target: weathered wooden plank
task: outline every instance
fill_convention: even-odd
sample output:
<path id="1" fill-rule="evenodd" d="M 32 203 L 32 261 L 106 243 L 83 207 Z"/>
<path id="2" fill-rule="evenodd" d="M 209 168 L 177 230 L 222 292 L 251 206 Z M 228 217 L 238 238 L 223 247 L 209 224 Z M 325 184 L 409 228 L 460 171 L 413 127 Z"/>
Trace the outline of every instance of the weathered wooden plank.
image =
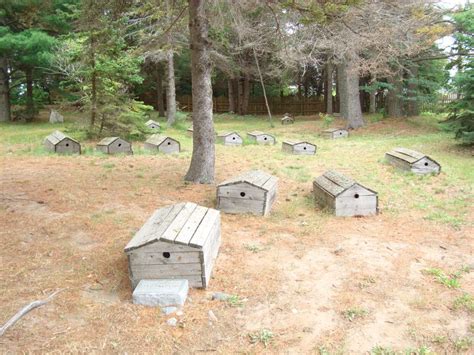
<path id="1" fill-rule="evenodd" d="M 157 242 L 146 245 L 136 250 L 139 252 L 143 252 L 147 253 L 149 252 L 153 253 L 174 252 L 191 252 L 196 251 L 196 248 L 191 247 L 186 245 L 171 243 L 167 241 L 157 241 Z"/>
<path id="2" fill-rule="evenodd" d="M 140 250 L 138 251 L 133 251 L 129 253 L 130 258 L 130 262 L 134 265 L 144 265 L 165 264 L 196 263 L 200 262 L 200 251 L 183 252 L 183 251 L 174 252 L 170 250 L 161 252 L 147 252 Z"/>
<path id="3" fill-rule="evenodd" d="M 357 199 L 352 196 L 341 196 L 337 197 L 336 201 L 336 205 L 335 212 L 336 216 L 360 216 L 375 215 L 377 212 L 377 196 L 373 194 L 371 195 L 361 196 Z"/>
<path id="4" fill-rule="evenodd" d="M 313 187 L 318 187 L 325 190 L 328 193 L 334 197 L 338 195 L 345 190 L 344 189 L 343 187 L 337 184 L 336 184 L 325 176 L 326 175 L 321 175 L 315 179 L 313 183 Z"/>
<path id="5" fill-rule="evenodd" d="M 418 159 L 409 155 L 404 154 L 396 151 L 386 152 L 386 156 L 391 157 L 393 157 L 411 164 L 417 161 Z"/>
<path id="6" fill-rule="evenodd" d="M 221 228 L 220 221 L 216 221 L 216 225 L 214 227 L 211 231 L 210 236 L 207 243 L 205 248 L 203 251 L 203 260 L 204 265 L 203 270 L 204 270 L 203 275 L 203 287 L 207 287 L 207 286 L 212 275 L 212 271 L 218 254 L 221 242 Z"/>
<path id="7" fill-rule="evenodd" d="M 395 148 L 394 151 L 405 155 L 405 156 L 409 156 L 412 157 L 417 160 L 424 158 L 426 155 L 417 151 L 405 148 L 399 147 L 397 148 Z"/>
<path id="8" fill-rule="evenodd" d="M 175 243 L 183 244 L 188 245 L 192 237 L 193 236 L 208 210 L 208 208 L 201 206 L 197 206 L 186 222 L 181 230 L 178 234 L 175 239 Z"/>
<path id="9" fill-rule="evenodd" d="M 173 209 L 173 206 L 166 206 L 155 211 L 152 215 L 145 223 L 125 247 L 125 252 L 130 251 L 134 249 L 144 245 L 148 243 L 152 240 L 158 240 L 160 235 L 157 235 L 156 231 L 163 221 Z"/>
<path id="10" fill-rule="evenodd" d="M 186 223 L 193 212 L 197 208 L 197 204 L 189 202 L 184 204 L 184 206 L 179 212 L 161 236 L 159 240 L 174 242 L 177 236 L 183 227 Z"/>
<path id="11" fill-rule="evenodd" d="M 209 234 L 216 219 L 218 219 L 220 224 L 220 212 L 214 209 L 208 209 L 208 210 L 202 221 L 199 226 L 189 243 L 190 246 L 193 246 L 198 248 L 202 248 L 206 241 L 209 236 Z"/>
<path id="12" fill-rule="evenodd" d="M 272 191 L 272 190 L 276 189 L 276 187 L 278 183 L 278 178 L 274 176 L 270 176 L 270 177 L 262 186 L 263 189 L 268 191 Z"/>
<path id="13" fill-rule="evenodd" d="M 264 203 L 259 200 L 253 200 L 233 198 L 224 198 L 218 197 L 218 209 L 224 212 L 229 213 L 249 213 L 258 215 L 262 215 L 264 212 Z"/>
<path id="14" fill-rule="evenodd" d="M 231 198 L 257 200 L 263 201 L 265 197 L 265 190 L 252 185 L 246 182 L 241 182 L 231 185 L 219 186 L 217 192 L 218 197 L 222 197 Z"/>
<path id="15" fill-rule="evenodd" d="M 202 268 L 200 262 L 194 263 L 165 264 L 132 264 L 134 278 L 146 279 L 161 278 L 168 276 L 193 275 L 201 275 Z"/>

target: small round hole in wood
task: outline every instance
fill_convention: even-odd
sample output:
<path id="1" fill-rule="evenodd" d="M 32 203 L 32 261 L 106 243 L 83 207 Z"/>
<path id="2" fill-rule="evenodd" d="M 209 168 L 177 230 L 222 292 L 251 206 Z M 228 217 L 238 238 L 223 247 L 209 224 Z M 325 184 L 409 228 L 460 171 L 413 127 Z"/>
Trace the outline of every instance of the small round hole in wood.
<path id="1" fill-rule="evenodd" d="M 66 147 L 69 147 L 69 143 L 66 143 Z"/>
<path id="2" fill-rule="evenodd" d="M 340 135 L 342 135 L 342 132 L 339 132 Z"/>
<path id="3" fill-rule="evenodd" d="M 166 143 L 169 145 L 171 145 L 171 142 Z"/>
<path id="4" fill-rule="evenodd" d="M 245 192 L 241 192 L 240 195 L 241 197 L 245 197 L 246 195 L 246 193 Z"/>
<path id="5" fill-rule="evenodd" d="M 237 139 L 235 138 L 237 137 L 232 137 L 233 140 Z"/>
<path id="6" fill-rule="evenodd" d="M 121 147 L 123 145 L 120 143 L 119 142 L 118 147 Z"/>
<path id="7" fill-rule="evenodd" d="M 264 137 L 264 140 L 267 140 L 267 137 Z"/>
<path id="8" fill-rule="evenodd" d="M 170 258 L 170 253 L 168 252 L 163 252 L 163 254 L 162 254 L 164 258 L 168 258 L 166 259 Z"/>
<path id="9" fill-rule="evenodd" d="M 428 162 L 425 162 L 424 165 L 427 166 L 429 165 Z"/>
<path id="10" fill-rule="evenodd" d="M 306 147 L 302 148 L 305 150 L 308 148 Z"/>
<path id="11" fill-rule="evenodd" d="M 354 198 L 358 199 L 359 198 L 359 194 L 356 193 L 354 196 Z"/>

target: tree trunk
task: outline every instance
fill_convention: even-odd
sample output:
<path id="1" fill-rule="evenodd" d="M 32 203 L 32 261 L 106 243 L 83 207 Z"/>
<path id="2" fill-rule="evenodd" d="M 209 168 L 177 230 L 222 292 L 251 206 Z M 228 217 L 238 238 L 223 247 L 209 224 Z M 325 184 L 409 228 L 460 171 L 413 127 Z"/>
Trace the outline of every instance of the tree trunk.
<path id="1" fill-rule="evenodd" d="M 417 98 L 418 94 L 418 87 L 417 83 L 418 71 L 418 65 L 413 65 L 410 69 L 411 73 L 410 74 L 410 79 L 408 82 L 408 89 L 407 93 L 408 95 L 408 99 L 407 112 L 408 116 L 418 116 L 420 113 L 419 103 Z"/>
<path id="2" fill-rule="evenodd" d="M 162 67 L 160 62 L 156 63 L 156 72 L 155 70 L 156 78 L 156 94 L 157 106 L 159 113 L 159 117 L 165 117 L 165 107 L 164 103 L 163 86 L 163 72 Z"/>
<path id="3" fill-rule="evenodd" d="M 346 64 L 342 63 L 337 65 L 337 92 L 339 99 L 339 112 L 342 118 L 347 119 L 347 99 L 346 80 L 347 82 L 345 65 Z"/>
<path id="4" fill-rule="evenodd" d="M 388 90 L 387 101 L 387 116 L 393 118 L 398 118 L 403 116 L 401 94 L 402 96 L 402 82 L 401 71 L 399 71 L 392 76 L 388 78 L 388 83 L 392 85 L 392 88 Z"/>
<path id="5" fill-rule="evenodd" d="M 27 122 L 31 122 L 34 119 L 35 115 L 35 107 L 33 95 L 33 69 L 28 67 L 25 71 L 26 81 L 26 118 Z"/>
<path id="6" fill-rule="evenodd" d="M 190 36 L 191 58 L 193 116 L 193 150 L 191 162 L 189 169 L 185 177 L 185 181 L 190 181 L 198 183 L 211 183 L 214 181 L 215 167 L 215 137 L 212 112 L 213 108 L 211 75 L 210 42 L 208 39 L 208 20 L 205 9 L 206 0 L 188 0 L 189 8 L 189 26 Z"/>
<path id="7" fill-rule="evenodd" d="M 176 97 L 175 84 L 174 61 L 174 55 L 172 50 L 168 50 L 167 55 L 167 64 L 168 68 L 167 73 L 168 78 L 167 93 L 167 111 L 166 109 L 167 123 L 168 127 L 172 126 L 176 120 Z"/>
<path id="8" fill-rule="evenodd" d="M 9 81 L 8 66 L 6 58 L 0 56 L 0 122 L 7 122 L 11 120 L 11 109 L 9 95 Z"/>
<path id="9" fill-rule="evenodd" d="M 237 112 L 239 115 L 243 115 L 243 111 L 244 91 L 244 87 L 242 77 L 239 78 L 235 80 L 237 80 L 237 94 L 238 98 L 237 107 Z"/>
<path id="10" fill-rule="evenodd" d="M 90 62 L 92 70 L 91 73 L 91 102 L 90 123 L 90 130 L 94 127 L 97 115 L 97 73 L 96 69 L 95 50 L 95 39 L 92 33 L 90 39 L 91 43 L 90 54 Z"/>
<path id="11" fill-rule="evenodd" d="M 325 86 L 325 93 L 326 109 L 326 113 L 330 115 L 333 114 L 332 90 L 333 82 L 333 66 L 332 64 L 329 60 L 326 65 L 326 69 L 325 71 L 326 75 Z"/>
<path id="12" fill-rule="evenodd" d="M 341 98 L 341 107 L 344 101 L 345 112 L 347 121 L 347 127 L 351 129 L 356 129 L 365 125 L 363 118 L 360 101 L 359 82 L 359 73 L 353 59 L 347 58 L 342 65 L 343 77 L 343 83 L 345 94 Z"/>
<path id="13" fill-rule="evenodd" d="M 234 78 L 230 78 L 227 82 L 228 82 L 228 89 L 229 109 L 229 113 L 233 113 L 237 112 L 237 105 L 238 101 L 236 95 L 235 85 L 235 80 Z"/>
<path id="14" fill-rule="evenodd" d="M 242 115 L 246 115 L 248 114 L 248 110 L 250 94 L 250 75 L 246 72 L 243 77 L 243 79 L 241 79 L 241 95 L 239 95 L 240 113 L 238 114 Z"/>

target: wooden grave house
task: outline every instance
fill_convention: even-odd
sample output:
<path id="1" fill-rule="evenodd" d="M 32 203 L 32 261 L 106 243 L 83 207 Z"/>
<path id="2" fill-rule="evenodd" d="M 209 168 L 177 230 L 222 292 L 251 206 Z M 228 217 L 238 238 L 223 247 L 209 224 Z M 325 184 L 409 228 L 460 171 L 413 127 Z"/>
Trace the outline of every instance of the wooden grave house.
<path id="1" fill-rule="evenodd" d="M 313 192 L 316 203 L 321 207 L 329 209 L 337 216 L 358 216 L 375 215 L 378 210 L 378 197 L 376 192 L 363 186 L 355 181 L 341 174 L 334 171 L 327 171 L 322 175 L 315 179 L 313 183 Z"/>
<path id="2" fill-rule="evenodd" d="M 248 139 L 258 144 L 275 144 L 276 140 L 274 136 L 260 131 L 251 131 L 253 132 L 248 132 L 247 135 Z"/>
<path id="3" fill-rule="evenodd" d="M 217 209 L 227 213 L 249 213 L 257 215 L 266 215 L 270 212 L 272 205 L 276 198 L 278 178 L 262 171 L 253 170 L 225 181 L 218 185 L 217 190 Z"/>
<path id="4" fill-rule="evenodd" d="M 220 211 L 198 205 L 194 203 L 187 202 L 167 206 L 156 210 L 126 246 L 124 250 L 128 258 L 129 274 L 133 290 L 141 280 L 168 279 L 186 279 L 191 287 L 206 288 L 212 275 L 212 270 L 217 257 L 221 241 L 221 230 Z"/>
<path id="5" fill-rule="evenodd" d="M 440 164 L 433 159 L 428 156 L 424 154 L 410 149 L 402 148 L 396 148 L 391 151 L 386 153 L 385 156 L 387 162 L 394 166 L 403 170 L 410 171 L 416 174 L 439 174 L 441 170 Z"/>
<path id="6" fill-rule="evenodd" d="M 176 153 L 180 153 L 180 142 L 170 137 L 158 134 L 154 134 L 147 139 L 144 144 L 144 148 L 149 150 L 161 152 L 167 154 Z"/>
<path id="7" fill-rule="evenodd" d="M 282 144 L 282 151 L 293 154 L 300 155 L 312 155 L 316 154 L 317 146 L 311 143 L 304 141 L 283 141 Z"/>
<path id="8" fill-rule="evenodd" d="M 144 124 L 150 129 L 155 130 L 159 130 L 161 128 L 160 123 L 159 123 L 155 121 L 150 119 L 151 120 L 149 120 Z"/>
<path id="9" fill-rule="evenodd" d="M 133 154 L 132 148 L 132 144 L 118 137 L 106 137 L 100 141 L 97 145 L 97 150 L 102 152 L 106 154 Z"/>
<path id="10" fill-rule="evenodd" d="M 55 131 L 47 136 L 44 141 L 44 146 L 46 150 L 60 154 L 81 154 L 81 146 L 79 142 L 59 131 Z"/>
<path id="11" fill-rule="evenodd" d="M 286 113 L 285 113 L 283 118 L 281 120 L 281 124 L 283 125 L 292 124 L 296 121 L 294 119 L 290 114 Z"/>
<path id="12" fill-rule="evenodd" d="M 341 128 L 331 128 L 322 131 L 322 136 L 325 138 L 331 139 L 346 138 L 349 136 L 349 132 L 345 129 Z"/>
<path id="13" fill-rule="evenodd" d="M 227 132 L 219 134 L 218 133 L 217 140 L 225 145 L 230 146 L 238 146 L 242 145 L 243 141 L 242 137 L 237 133 L 235 132 Z"/>

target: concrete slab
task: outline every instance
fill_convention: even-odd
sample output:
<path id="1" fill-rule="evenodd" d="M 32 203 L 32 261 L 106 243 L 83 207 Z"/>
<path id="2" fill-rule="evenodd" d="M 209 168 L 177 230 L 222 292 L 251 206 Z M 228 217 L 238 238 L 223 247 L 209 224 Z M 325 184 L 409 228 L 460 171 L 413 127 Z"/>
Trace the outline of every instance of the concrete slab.
<path id="1" fill-rule="evenodd" d="M 133 303 L 142 305 L 166 307 L 173 306 L 181 306 L 185 303 L 188 293 L 189 287 L 188 280 L 184 279 L 160 279 L 158 280 L 141 280 L 133 292 Z"/>

